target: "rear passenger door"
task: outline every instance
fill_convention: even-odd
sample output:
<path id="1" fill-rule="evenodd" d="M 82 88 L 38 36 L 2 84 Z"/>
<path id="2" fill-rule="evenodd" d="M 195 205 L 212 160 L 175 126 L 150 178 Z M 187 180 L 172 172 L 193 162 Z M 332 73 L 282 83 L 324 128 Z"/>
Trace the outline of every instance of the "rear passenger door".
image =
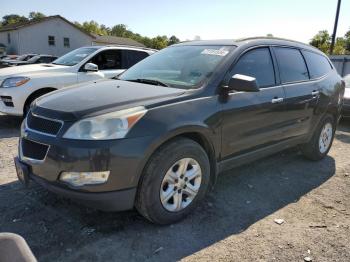
<path id="1" fill-rule="evenodd" d="M 274 64 L 269 47 L 258 47 L 250 50 L 243 54 L 228 75 L 229 78 L 236 74 L 241 74 L 255 77 L 260 88 L 259 92 L 234 92 L 229 93 L 222 103 L 222 155 L 223 159 L 227 159 L 242 153 L 253 151 L 260 148 L 277 143 L 281 140 L 282 129 L 283 125 L 285 112 L 282 110 L 283 106 L 284 92 L 282 87 L 277 84 L 276 77 L 276 73 L 274 69 Z"/>
<path id="2" fill-rule="evenodd" d="M 128 69 L 140 61 L 144 59 L 150 55 L 148 53 L 143 51 L 129 50 L 124 50 L 125 64 L 125 68 L 123 69 Z"/>
<path id="3" fill-rule="evenodd" d="M 288 47 L 274 47 L 273 50 L 277 61 L 280 79 L 286 95 L 285 102 L 285 116 L 288 123 L 284 130 L 283 135 L 285 139 L 304 135 L 309 131 L 314 110 L 317 104 L 319 93 L 317 85 L 310 80 L 309 74 L 305 60 L 300 50 L 296 48 Z"/>

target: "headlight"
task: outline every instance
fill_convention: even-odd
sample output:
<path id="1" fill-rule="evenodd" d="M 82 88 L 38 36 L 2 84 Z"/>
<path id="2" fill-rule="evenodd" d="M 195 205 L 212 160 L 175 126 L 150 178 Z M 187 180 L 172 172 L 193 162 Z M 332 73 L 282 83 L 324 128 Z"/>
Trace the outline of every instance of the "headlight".
<path id="1" fill-rule="evenodd" d="M 27 77 L 11 77 L 6 79 L 2 82 L 1 87 L 6 88 L 17 87 L 22 85 L 26 83 L 31 79 Z"/>
<path id="2" fill-rule="evenodd" d="M 71 126 L 68 130 L 63 137 L 65 138 L 83 140 L 102 140 L 119 139 L 124 138 L 129 131 L 133 125 L 137 123 L 147 111 L 144 107 L 136 107 L 128 109 L 110 113 L 94 117 L 81 120 Z"/>

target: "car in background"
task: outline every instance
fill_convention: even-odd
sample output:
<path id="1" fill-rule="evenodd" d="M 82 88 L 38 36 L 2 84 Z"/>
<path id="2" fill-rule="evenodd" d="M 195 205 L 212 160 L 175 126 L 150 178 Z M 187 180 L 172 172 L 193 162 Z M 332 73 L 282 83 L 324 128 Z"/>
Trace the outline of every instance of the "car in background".
<path id="1" fill-rule="evenodd" d="M 74 50 L 48 64 L 36 64 L 4 68 L 0 70 L 0 112 L 8 114 L 21 116 L 27 112 L 32 102 L 37 98 L 52 91 L 79 83 L 106 78 L 113 78 L 138 62 L 154 53 L 153 49 L 128 46 L 89 46 Z"/>
<path id="2" fill-rule="evenodd" d="M 13 60 L 18 58 L 20 56 L 16 55 L 2 55 L 0 58 L 0 62 L 2 62 L 4 60 Z"/>
<path id="3" fill-rule="evenodd" d="M 8 63 L 15 62 L 26 61 L 37 55 L 38 54 L 26 54 L 19 56 L 15 58 L 3 59 L 0 61 L 0 68 L 2 67 L 6 67 L 10 64 Z"/>
<path id="4" fill-rule="evenodd" d="M 116 79 L 85 83 L 43 96 L 34 102 L 22 125 L 18 159 L 15 161 L 19 180 L 27 184 L 30 179 L 58 194 L 106 211 L 131 209 L 135 207 L 146 219 L 159 224 L 169 224 L 180 220 L 193 211 L 216 181 L 218 173 L 291 147 L 300 146 L 304 155 L 314 161 L 323 159 L 330 150 L 340 115 L 344 90 L 344 83 L 327 56 L 316 48 L 294 41 L 269 38 L 253 38 L 251 39 L 184 42 L 164 49 L 140 62 L 122 74 Z"/>
<path id="5" fill-rule="evenodd" d="M 349 74 L 343 78 L 343 79 L 345 83 L 345 90 L 343 102 L 342 114 L 343 118 L 350 118 L 350 74 Z"/>
<path id="6" fill-rule="evenodd" d="M 16 60 L 8 62 L 7 66 L 17 66 L 33 64 L 47 63 L 51 63 L 58 58 L 58 57 L 50 55 L 37 55 L 33 57 L 26 61 L 18 61 Z"/>

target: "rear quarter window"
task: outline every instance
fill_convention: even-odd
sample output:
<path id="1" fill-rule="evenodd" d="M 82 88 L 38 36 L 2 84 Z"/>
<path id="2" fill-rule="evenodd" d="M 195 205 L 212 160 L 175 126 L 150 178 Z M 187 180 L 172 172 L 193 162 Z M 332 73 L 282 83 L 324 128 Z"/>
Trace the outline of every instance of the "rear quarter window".
<path id="1" fill-rule="evenodd" d="M 329 62 L 326 57 L 322 56 L 322 55 L 307 51 L 302 51 L 302 52 L 304 56 L 309 70 L 310 76 L 312 78 L 318 78 L 325 75 L 330 72 L 332 68 Z"/>
<path id="2" fill-rule="evenodd" d="M 285 47 L 274 47 L 275 52 L 277 61 L 279 66 L 280 76 L 282 83 L 288 83 L 293 82 L 304 81 L 309 79 L 308 71 L 303 57 L 300 51 L 297 49 Z"/>

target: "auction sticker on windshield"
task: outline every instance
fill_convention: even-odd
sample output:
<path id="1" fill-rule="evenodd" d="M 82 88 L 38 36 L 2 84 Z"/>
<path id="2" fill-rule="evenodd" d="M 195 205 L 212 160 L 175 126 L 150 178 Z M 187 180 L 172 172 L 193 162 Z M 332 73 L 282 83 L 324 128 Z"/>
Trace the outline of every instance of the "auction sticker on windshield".
<path id="1" fill-rule="evenodd" d="M 222 49 L 204 49 L 201 53 L 201 54 L 210 55 L 222 56 L 226 56 L 229 52 L 229 51 Z"/>

